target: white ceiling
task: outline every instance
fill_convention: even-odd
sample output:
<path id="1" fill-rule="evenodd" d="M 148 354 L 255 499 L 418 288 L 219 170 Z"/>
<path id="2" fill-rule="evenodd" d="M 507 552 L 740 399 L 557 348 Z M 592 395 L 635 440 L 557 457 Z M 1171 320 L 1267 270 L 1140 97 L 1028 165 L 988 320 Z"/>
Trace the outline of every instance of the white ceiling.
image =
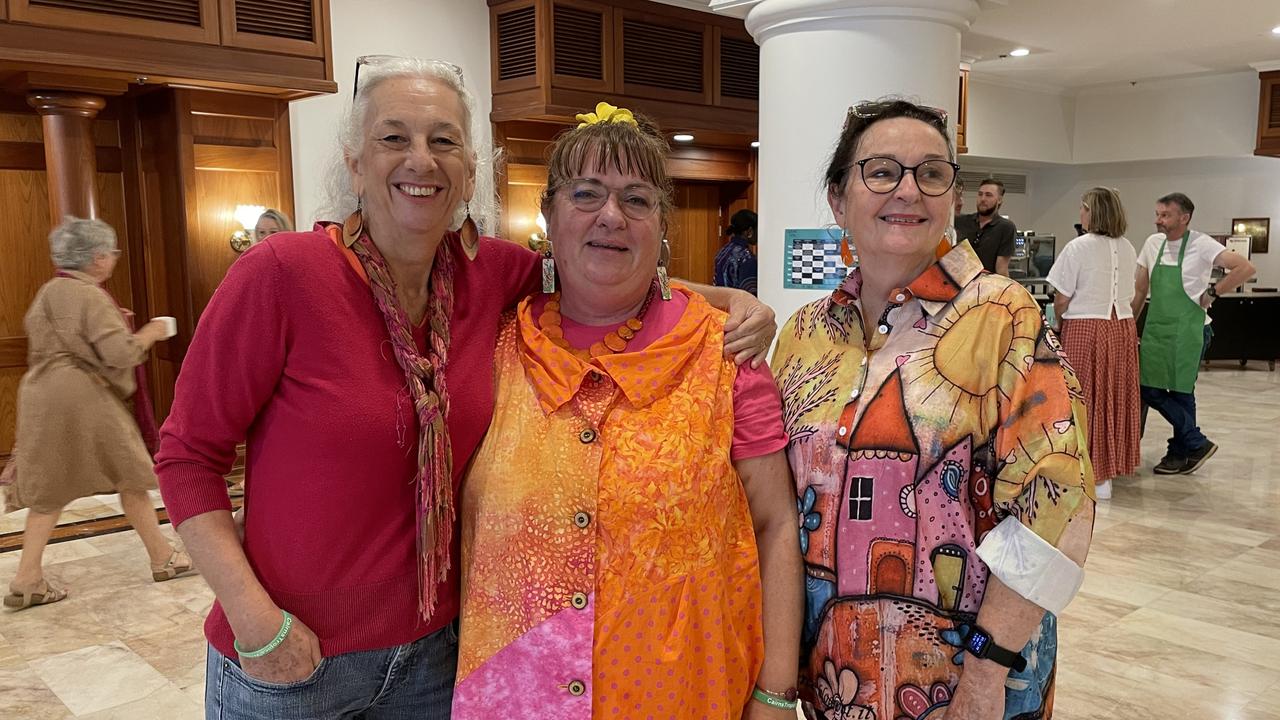
<path id="1" fill-rule="evenodd" d="M 962 55 L 977 76 L 1058 90 L 1126 82 L 1250 70 L 1251 64 L 1280 62 L 1280 36 L 1269 31 L 1280 24 L 1280 0 L 1001 0 L 982 3 L 982 12 L 962 41 Z M 707 10 L 712 0 L 657 0 L 666 4 Z M 1024 58 L 999 57 L 1017 46 L 1030 47 L 1032 54 Z M 749 6 L 733 7 L 728 14 L 744 16 Z"/>

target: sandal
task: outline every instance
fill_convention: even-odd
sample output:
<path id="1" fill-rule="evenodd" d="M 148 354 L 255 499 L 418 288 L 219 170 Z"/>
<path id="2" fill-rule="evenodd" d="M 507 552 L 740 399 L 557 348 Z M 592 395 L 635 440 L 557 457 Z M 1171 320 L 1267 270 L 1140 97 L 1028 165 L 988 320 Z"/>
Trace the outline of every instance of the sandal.
<path id="1" fill-rule="evenodd" d="M 151 565 L 153 582 L 162 582 L 173 579 L 187 572 L 191 571 L 193 567 L 191 559 L 187 553 L 174 549 L 166 562 L 161 565 Z"/>
<path id="2" fill-rule="evenodd" d="M 16 610 L 20 610 L 39 605 L 45 605 L 61 601 L 67 597 L 67 591 L 50 585 L 46 580 L 42 580 L 40 586 L 34 591 L 23 593 L 19 593 L 11 591 L 4 597 L 3 606 Z"/>

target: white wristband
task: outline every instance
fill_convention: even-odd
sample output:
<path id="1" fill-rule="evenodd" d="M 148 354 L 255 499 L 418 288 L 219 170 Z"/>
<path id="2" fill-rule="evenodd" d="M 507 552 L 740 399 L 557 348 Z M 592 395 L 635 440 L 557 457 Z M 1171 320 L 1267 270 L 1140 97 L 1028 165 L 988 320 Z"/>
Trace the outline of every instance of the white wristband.
<path id="1" fill-rule="evenodd" d="M 1084 579 L 1084 569 L 1013 516 L 1009 516 L 989 532 L 977 549 L 977 554 L 987 565 L 992 573 L 1017 594 L 1056 615 L 1062 611 L 1079 591 Z"/>

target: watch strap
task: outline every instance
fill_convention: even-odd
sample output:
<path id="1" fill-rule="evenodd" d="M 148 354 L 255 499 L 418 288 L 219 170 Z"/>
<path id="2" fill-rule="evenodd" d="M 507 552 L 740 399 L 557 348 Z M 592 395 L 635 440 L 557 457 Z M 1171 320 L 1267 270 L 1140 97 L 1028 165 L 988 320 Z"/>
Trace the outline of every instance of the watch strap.
<path id="1" fill-rule="evenodd" d="M 985 636 L 985 641 L 981 654 L 974 651 L 970 642 L 966 638 L 965 649 L 976 657 L 993 661 L 1016 672 L 1020 672 L 1026 669 L 1026 659 L 1021 653 L 1010 650 L 995 643 L 989 632 L 975 625 L 970 632 L 970 638 L 978 634 Z"/>

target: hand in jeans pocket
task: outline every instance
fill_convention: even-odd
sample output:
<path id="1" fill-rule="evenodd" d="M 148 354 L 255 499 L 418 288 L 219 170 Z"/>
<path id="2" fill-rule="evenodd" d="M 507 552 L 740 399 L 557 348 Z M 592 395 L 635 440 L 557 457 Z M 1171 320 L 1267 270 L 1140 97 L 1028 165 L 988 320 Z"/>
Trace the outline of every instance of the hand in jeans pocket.
<path id="1" fill-rule="evenodd" d="M 313 674 L 323 658 L 317 636 L 295 616 L 290 632 L 280 646 L 265 656 L 258 658 L 240 658 L 240 669 L 250 678 L 276 684 L 286 684 L 299 682 L 308 678 Z M 278 621 L 269 634 L 263 631 L 241 641 L 241 646 L 253 649 L 264 646 L 274 638 L 280 627 Z"/>

